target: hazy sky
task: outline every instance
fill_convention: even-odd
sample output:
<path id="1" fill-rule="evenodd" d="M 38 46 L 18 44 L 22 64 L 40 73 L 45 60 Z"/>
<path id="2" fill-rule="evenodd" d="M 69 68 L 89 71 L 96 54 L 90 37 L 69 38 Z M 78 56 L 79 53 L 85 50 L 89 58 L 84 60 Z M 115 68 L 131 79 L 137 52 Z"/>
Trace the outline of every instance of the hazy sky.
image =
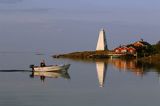
<path id="1" fill-rule="evenodd" d="M 160 38 L 160 13 L 159 15 L 160 7 L 160 0 L 0 0 L 0 51 L 39 51 L 48 52 L 46 51 L 55 52 L 63 51 L 86 50 L 94 50 L 96 46 L 99 31 L 102 27 L 106 30 L 108 46 L 111 49 L 121 44 L 125 44 L 133 42 L 139 40 L 141 37 L 151 43 L 156 43 Z"/>

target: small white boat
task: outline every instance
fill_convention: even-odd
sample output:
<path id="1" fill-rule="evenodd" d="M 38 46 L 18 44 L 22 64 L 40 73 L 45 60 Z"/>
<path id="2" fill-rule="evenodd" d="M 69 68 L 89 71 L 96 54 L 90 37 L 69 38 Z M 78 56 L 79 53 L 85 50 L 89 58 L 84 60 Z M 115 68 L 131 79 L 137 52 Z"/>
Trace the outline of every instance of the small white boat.
<path id="1" fill-rule="evenodd" d="M 53 72 L 58 71 L 62 71 L 66 70 L 64 71 L 68 70 L 68 69 L 70 66 L 70 64 L 65 64 L 61 65 L 56 65 L 42 66 L 44 67 L 40 66 L 36 66 L 32 65 L 29 67 L 32 68 L 32 71 L 43 72 Z"/>

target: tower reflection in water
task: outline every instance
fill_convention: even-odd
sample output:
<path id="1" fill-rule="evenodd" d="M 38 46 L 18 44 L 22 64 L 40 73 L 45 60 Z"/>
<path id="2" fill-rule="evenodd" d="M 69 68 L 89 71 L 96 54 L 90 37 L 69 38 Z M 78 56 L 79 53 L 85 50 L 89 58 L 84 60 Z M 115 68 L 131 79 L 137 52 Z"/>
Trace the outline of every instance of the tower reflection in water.
<path id="1" fill-rule="evenodd" d="M 106 74 L 106 70 L 107 72 L 106 68 L 107 68 L 105 64 L 105 62 L 96 62 L 97 73 L 99 84 L 100 87 L 104 87 L 104 85 Z"/>

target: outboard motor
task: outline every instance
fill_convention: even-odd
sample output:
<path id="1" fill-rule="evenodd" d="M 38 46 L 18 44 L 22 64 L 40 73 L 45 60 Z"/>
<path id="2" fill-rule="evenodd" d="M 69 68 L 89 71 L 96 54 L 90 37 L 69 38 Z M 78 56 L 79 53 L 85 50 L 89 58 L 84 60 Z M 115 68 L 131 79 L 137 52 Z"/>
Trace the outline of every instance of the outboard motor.
<path id="1" fill-rule="evenodd" d="M 34 70 L 34 65 L 32 65 L 34 64 L 30 65 L 30 67 L 32 70 L 33 72 Z"/>

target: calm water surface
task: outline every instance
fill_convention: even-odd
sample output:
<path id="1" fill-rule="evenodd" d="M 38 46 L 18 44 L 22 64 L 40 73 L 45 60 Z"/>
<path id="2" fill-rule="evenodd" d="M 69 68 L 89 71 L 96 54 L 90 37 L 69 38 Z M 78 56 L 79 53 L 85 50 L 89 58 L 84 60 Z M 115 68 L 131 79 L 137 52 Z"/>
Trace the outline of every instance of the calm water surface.
<path id="1" fill-rule="evenodd" d="M 160 82 L 158 73 L 158 69 L 148 64 L 142 64 L 135 61 L 124 61 L 116 59 L 112 60 L 98 61 L 96 62 L 78 61 L 62 59 L 57 60 L 52 58 L 48 55 L 36 55 L 33 53 L 1 53 L 0 56 L 0 106 L 64 106 L 99 106 L 97 105 L 106 106 L 106 105 L 113 106 L 149 106 L 153 105 L 155 106 L 159 106 L 160 102 L 159 100 L 160 96 Z M 56 73 L 52 76 L 55 78 L 45 77 L 45 79 L 41 80 L 40 76 L 32 76 L 29 67 L 30 64 L 34 64 L 38 65 L 41 59 L 45 59 L 47 64 L 54 64 L 69 63 L 72 65 L 69 69 L 67 74 L 61 73 Z"/>
<path id="2" fill-rule="evenodd" d="M 149 43 L 154 44 L 159 41 L 160 29 L 159 21 L 160 17 L 159 10 L 160 12 L 160 0 L 120 0 L 115 2 L 115 0 L 97 0 L 99 1 L 83 0 L 8 0 L 0 0 L 0 106 L 160 106 L 160 81 L 159 79 L 160 65 L 138 63 L 135 61 L 109 60 L 90 62 L 92 61 L 79 61 L 59 59 L 57 60 L 52 58 L 51 55 L 56 54 L 76 51 L 95 50 L 98 37 L 99 29 L 104 28 L 106 32 L 107 45 L 111 50 L 120 45 L 126 45 L 139 40 L 142 38 Z M 36 75 L 41 73 L 31 73 L 29 67 L 30 64 L 38 65 L 43 58 L 47 64 L 55 64 L 70 63 L 71 65 L 67 73 L 45 73 L 45 75 L 51 77 L 41 77 Z M 48 52 L 48 54 L 42 55 L 36 55 L 32 52 L 44 53 Z"/>

